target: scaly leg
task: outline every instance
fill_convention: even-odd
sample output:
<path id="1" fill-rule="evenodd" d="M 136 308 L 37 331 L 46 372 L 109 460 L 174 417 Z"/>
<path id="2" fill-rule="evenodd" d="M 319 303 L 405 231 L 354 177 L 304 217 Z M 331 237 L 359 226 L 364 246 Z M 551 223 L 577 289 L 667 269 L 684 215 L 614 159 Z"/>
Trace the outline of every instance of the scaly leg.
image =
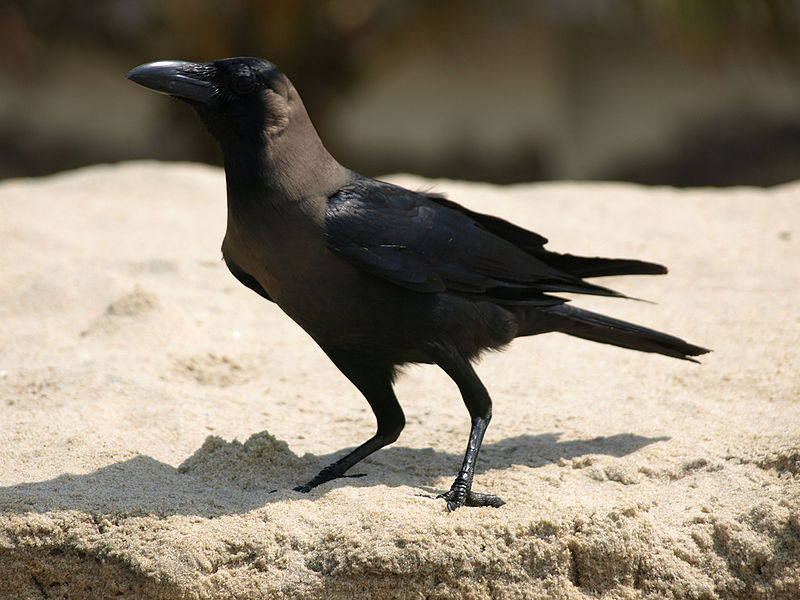
<path id="1" fill-rule="evenodd" d="M 405 425 L 405 419 L 392 387 L 392 368 L 368 366 L 342 355 L 328 352 L 329 356 L 346 377 L 355 385 L 368 401 L 377 419 L 377 431 L 375 435 L 339 460 L 326 467 L 307 483 L 293 489 L 305 493 L 325 482 L 344 476 L 345 472 L 355 464 L 374 452 L 396 440 Z"/>
<path id="2" fill-rule="evenodd" d="M 439 496 L 447 501 L 447 510 L 452 511 L 462 506 L 487 506 L 498 507 L 506 503 L 497 496 L 473 492 L 471 489 L 476 462 L 485 432 L 491 419 L 492 405 L 490 396 L 469 362 L 461 357 L 452 354 L 437 363 L 457 384 L 471 417 L 471 429 L 462 467 L 449 491 Z"/>

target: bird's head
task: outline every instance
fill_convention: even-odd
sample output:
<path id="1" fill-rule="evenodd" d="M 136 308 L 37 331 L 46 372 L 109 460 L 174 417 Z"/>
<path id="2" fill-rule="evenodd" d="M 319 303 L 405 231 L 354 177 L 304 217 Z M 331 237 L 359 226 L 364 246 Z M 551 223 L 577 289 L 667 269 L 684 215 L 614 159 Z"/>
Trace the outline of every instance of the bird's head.
<path id="1" fill-rule="evenodd" d="M 294 113 L 301 109 L 305 113 L 298 95 L 291 83 L 281 70 L 270 62 L 259 58 L 239 57 L 201 63 L 181 61 L 160 61 L 144 64 L 134 68 L 127 74 L 127 78 L 149 89 L 172 96 L 187 102 L 194 108 L 213 135 L 223 143 L 225 137 L 258 134 L 274 135 L 282 133 Z"/>
<path id="2" fill-rule="evenodd" d="M 145 87 L 186 101 L 194 108 L 213 136 L 219 141 L 222 148 L 229 186 L 249 185 L 255 177 L 260 183 L 278 191 L 286 198 L 303 198 L 315 193 L 332 193 L 347 176 L 346 170 L 333 159 L 324 147 L 293 85 L 280 69 L 268 61 L 259 58 L 239 57 L 200 63 L 180 61 L 161 61 L 144 64 L 134 68 L 126 75 L 129 79 Z"/>

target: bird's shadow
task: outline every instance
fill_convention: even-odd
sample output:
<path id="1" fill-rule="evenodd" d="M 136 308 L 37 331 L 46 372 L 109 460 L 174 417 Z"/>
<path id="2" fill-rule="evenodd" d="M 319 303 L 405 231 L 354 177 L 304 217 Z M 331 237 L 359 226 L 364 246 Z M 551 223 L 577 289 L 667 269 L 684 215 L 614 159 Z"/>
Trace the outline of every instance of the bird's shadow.
<path id="1" fill-rule="evenodd" d="M 461 463 L 462 455 L 425 448 L 390 447 L 375 454 L 352 469 L 352 473 L 365 473 L 363 477 L 338 479 L 305 494 L 293 491 L 293 487 L 308 480 L 322 468 L 343 455 L 345 450 L 325 455 L 296 455 L 281 441 L 262 431 L 243 443 L 209 436 L 201 447 L 177 468 L 145 455 L 114 463 L 87 474 L 64 474 L 49 480 L 0 487 L 0 511 L 18 513 L 75 510 L 93 514 L 136 515 L 197 515 L 209 518 L 244 513 L 275 501 L 319 497 L 335 486 L 408 485 L 433 493 L 432 483 L 442 475 L 455 474 Z M 537 467 L 590 454 L 620 457 L 670 437 L 648 437 L 627 433 L 589 439 L 560 441 L 557 432 L 535 435 L 523 435 L 483 444 L 477 471 L 502 470 L 513 465 Z"/>

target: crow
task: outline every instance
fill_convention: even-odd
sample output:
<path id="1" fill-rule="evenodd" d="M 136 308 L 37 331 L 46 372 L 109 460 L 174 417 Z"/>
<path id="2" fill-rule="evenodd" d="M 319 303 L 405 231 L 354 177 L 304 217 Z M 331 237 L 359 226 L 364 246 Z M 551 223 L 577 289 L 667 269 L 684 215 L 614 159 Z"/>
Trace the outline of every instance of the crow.
<path id="1" fill-rule="evenodd" d="M 503 348 L 517 337 L 556 331 L 598 342 L 689 360 L 709 350 L 663 333 L 574 307 L 558 292 L 623 297 L 619 292 L 584 280 L 600 276 L 667 273 L 662 265 L 637 260 L 584 257 L 546 251 L 546 238 L 495 216 L 474 212 L 440 195 L 410 190 L 361 175 L 340 165 L 325 149 L 294 86 L 279 68 L 262 58 L 240 57 L 207 62 L 159 61 L 135 67 L 126 76 L 137 84 L 188 102 L 222 148 L 227 190 L 227 227 L 222 246 L 223 259 L 233 276 L 253 291 L 276 304 L 311 336 L 335 365 L 367 399 L 378 421 L 375 435 L 295 489 L 304 492 L 344 475 L 358 461 L 398 439 L 406 419 L 392 387 L 400 367 L 412 363 L 437 364 L 457 385 L 472 421 L 463 464 L 449 490 L 440 495 L 450 512 L 462 506 L 502 506 L 500 497 L 471 490 L 476 462 L 492 412 L 491 397 L 471 366 L 484 350 Z"/>

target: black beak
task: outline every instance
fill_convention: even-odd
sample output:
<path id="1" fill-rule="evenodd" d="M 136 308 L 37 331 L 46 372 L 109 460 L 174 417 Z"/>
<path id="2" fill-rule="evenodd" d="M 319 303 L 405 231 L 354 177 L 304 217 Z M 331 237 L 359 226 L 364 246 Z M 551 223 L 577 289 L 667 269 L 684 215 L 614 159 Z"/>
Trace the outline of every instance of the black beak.
<path id="1" fill-rule="evenodd" d="M 157 61 L 138 66 L 128 72 L 126 77 L 136 83 L 157 92 L 205 104 L 215 104 L 219 98 L 219 94 L 216 88 L 208 79 L 213 73 L 213 66 L 206 63 L 197 63 L 182 61 Z"/>

